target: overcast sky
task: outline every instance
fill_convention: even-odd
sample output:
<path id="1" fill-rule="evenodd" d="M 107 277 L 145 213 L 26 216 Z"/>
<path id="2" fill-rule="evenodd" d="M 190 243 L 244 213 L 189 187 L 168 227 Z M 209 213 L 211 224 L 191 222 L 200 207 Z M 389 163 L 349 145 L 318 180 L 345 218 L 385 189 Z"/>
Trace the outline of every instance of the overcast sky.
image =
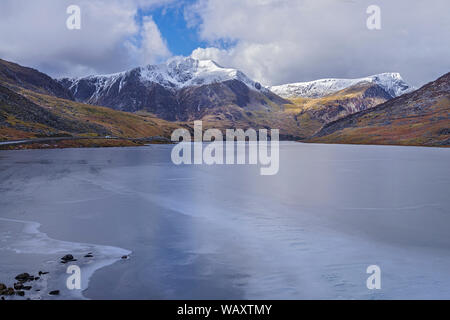
<path id="1" fill-rule="evenodd" d="M 238 68 L 254 79 L 268 85 L 335 77 L 360 77 L 383 72 L 399 72 L 408 83 L 419 86 L 450 71 L 450 0 L 411 1 L 407 0 L 189 0 L 181 1 L 161 0 L 0 0 L 0 58 L 36 68 L 55 77 L 111 73 L 122 71 L 141 65 L 159 63 L 175 55 L 180 55 L 215 60 L 223 66 Z M 71 3 L 81 7 L 81 30 L 70 30 L 66 28 L 67 8 Z M 365 24 L 369 15 L 366 11 L 369 5 L 378 5 L 381 10 L 381 30 L 369 30 Z"/>

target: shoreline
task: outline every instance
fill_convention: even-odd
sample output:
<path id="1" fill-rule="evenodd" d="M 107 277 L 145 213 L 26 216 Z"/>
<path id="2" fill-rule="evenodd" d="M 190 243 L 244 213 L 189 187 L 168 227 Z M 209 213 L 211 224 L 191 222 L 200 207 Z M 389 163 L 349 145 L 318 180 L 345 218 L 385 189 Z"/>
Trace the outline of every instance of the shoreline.
<path id="1" fill-rule="evenodd" d="M 67 138 L 47 139 L 12 140 L 10 141 L 0 141 L 0 151 L 25 150 L 39 150 L 44 149 L 48 150 L 67 149 L 80 149 L 99 148 L 142 147 L 150 145 L 166 145 L 177 144 L 166 138 L 161 137 L 141 138 L 86 138 L 82 137 L 80 138 Z M 334 143 L 317 141 L 313 141 L 306 139 L 308 140 L 281 140 L 278 142 L 291 142 L 308 144 L 327 145 L 369 146 L 392 147 L 413 147 L 434 148 L 445 149 L 450 148 L 450 145 L 427 145 L 405 144 L 367 144 L 361 143 L 339 142 Z"/>
<path id="2" fill-rule="evenodd" d="M 59 240 L 50 238 L 46 233 L 39 231 L 41 224 L 37 222 L 12 219 L 1 217 L 0 221 L 16 225 L 19 224 L 19 231 L 11 236 L 11 231 L 5 232 L 0 229 L 0 238 L 3 243 L 2 247 L 3 255 L 9 255 L 3 251 L 9 252 L 11 258 L 21 261 L 25 260 L 30 263 L 18 263 L 13 270 L 11 265 L 4 266 L 6 270 L 0 281 L 13 288 L 14 277 L 25 272 L 28 273 L 39 274 L 38 280 L 28 284 L 33 285 L 32 291 L 27 291 L 24 297 L 13 295 L 10 299 L 29 299 L 33 300 L 56 299 L 64 300 L 69 299 L 87 299 L 83 293 L 88 288 L 90 280 L 97 270 L 122 260 L 125 255 L 128 259 L 132 252 L 123 248 Z M 76 265 L 80 267 L 81 273 L 81 289 L 69 290 L 66 286 L 67 279 L 71 274 L 66 273 L 67 267 L 71 265 Z M 76 260 L 63 263 L 59 260 L 66 254 L 72 254 Z M 49 295 L 50 291 L 59 291 L 58 295 Z M 41 270 L 46 273 L 41 276 Z M 86 257 L 89 253 L 93 257 Z M 1 259 L 6 261 L 11 259 Z"/>
<path id="3" fill-rule="evenodd" d="M 156 137 L 138 138 L 101 137 L 55 137 L 45 138 L 25 139 L 5 141 L 0 141 L 0 150 L 18 150 L 41 149 L 56 149 L 79 148 L 113 147 L 128 147 L 143 146 L 151 144 L 173 144 L 170 140 L 164 137 L 154 136 Z"/>

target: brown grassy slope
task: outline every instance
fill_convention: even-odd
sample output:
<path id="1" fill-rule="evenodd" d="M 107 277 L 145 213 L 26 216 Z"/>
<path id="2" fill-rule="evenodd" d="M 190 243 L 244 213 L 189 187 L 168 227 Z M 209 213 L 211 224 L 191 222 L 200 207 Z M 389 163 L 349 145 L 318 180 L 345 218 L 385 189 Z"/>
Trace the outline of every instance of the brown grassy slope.
<path id="1" fill-rule="evenodd" d="M 39 106 L 23 96 L 0 85 L 0 139 L 7 140 L 30 138 L 42 136 L 67 135 L 72 135 L 78 133 L 88 133 L 93 132 L 104 135 L 109 132 L 103 127 L 88 123 L 83 123 L 76 120 L 68 119 L 60 116 L 43 107 Z"/>
<path id="2" fill-rule="evenodd" d="M 119 111 L 114 110 L 106 107 L 94 106 L 41 94 L 32 91 L 22 90 L 22 94 L 30 100 L 37 104 L 47 108 L 62 117 L 100 126 L 108 130 L 114 136 L 130 138 L 138 138 L 154 136 L 159 136 L 170 137 L 171 132 L 182 124 L 165 121 L 149 114 L 137 114 Z"/>
<path id="3" fill-rule="evenodd" d="M 103 136 L 108 135 L 129 138 L 140 138 L 154 136 L 160 136 L 169 137 L 172 131 L 181 125 L 161 120 L 151 115 L 139 115 L 117 111 L 108 108 L 100 107 L 74 102 L 72 94 L 49 76 L 34 69 L 26 67 L 0 59 L 0 140 L 11 140 L 29 138 L 55 136 Z"/>
<path id="4" fill-rule="evenodd" d="M 120 112 L 105 108 L 74 102 L 71 93 L 59 83 L 39 71 L 0 59 L 0 84 L 24 96 L 28 102 L 23 105 L 14 102 L 14 109 L 6 103 L 3 108 L 4 122 L 0 126 L 0 139 L 10 139 L 40 136 L 67 135 L 99 136 L 110 135 L 122 137 L 143 137 L 159 135 L 168 137 L 174 129 L 180 126 L 191 127 L 194 119 L 203 119 L 205 128 L 218 128 L 223 130 L 229 128 L 280 129 L 280 139 L 299 140 L 309 137 L 318 131 L 326 123 L 349 114 L 382 102 L 376 94 L 372 97 L 367 93 L 374 88 L 364 87 L 356 87 L 319 99 L 298 99 L 294 101 L 295 105 L 273 94 L 261 94 L 248 89 L 246 85 L 233 81 L 222 84 L 185 89 L 182 94 L 182 102 L 194 108 L 186 111 L 185 119 L 191 120 L 187 123 L 163 121 L 149 113 L 141 112 L 137 114 Z M 176 119 L 168 100 L 159 112 L 168 113 Z M 27 110 L 33 110 L 33 117 L 27 117 Z M 19 114 L 12 112 L 16 109 L 21 110 Z"/>
<path id="5" fill-rule="evenodd" d="M 415 91 L 384 103 L 370 110 L 366 110 L 346 117 L 326 125 L 316 136 L 307 141 L 311 142 L 332 143 L 366 144 L 411 145 L 434 146 L 450 146 L 450 73 L 447 74 Z"/>
<path id="6" fill-rule="evenodd" d="M 182 125 L 180 124 L 168 122 L 149 115 L 139 115 L 117 111 L 108 108 L 88 105 L 39 93 L 29 90 L 21 89 L 19 94 L 0 86 L 0 135 L 0 140 L 14 140 L 18 139 L 65 135 L 70 136 L 103 136 L 108 135 L 129 138 L 140 138 L 154 136 L 170 137 L 172 131 Z M 3 91 L 3 101 L 1 97 Z"/>
<path id="7" fill-rule="evenodd" d="M 204 128 L 215 128 L 224 129 L 229 128 L 280 129 L 280 138 L 288 140 L 301 140 L 309 137 L 316 133 L 328 122 L 344 117 L 349 114 L 362 110 L 373 107 L 388 100 L 390 97 L 385 91 L 375 84 L 364 83 L 340 91 L 331 95 L 321 98 L 300 98 L 292 99 L 290 104 L 286 104 L 281 108 L 271 105 L 270 101 L 267 102 L 268 109 L 260 109 L 242 108 L 232 105 L 209 110 L 209 114 L 203 116 Z"/>
<path id="8" fill-rule="evenodd" d="M 280 129 L 280 138 L 288 140 L 298 140 L 310 136 L 318 131 L 324 124 L 333 119 L 339 118 L 357 110 L 371 107 L 386 100 L 383 92 L 370 95 L 374 85 L 366 84 L 343 90 L 331 96 L 317 99 L 310 99 L 306 102 L 293 101 L 297 105 L 286 104 L 284 110 L 275 106 L 267 99 L 267 109 L 255 108 L 243 108 L 233 105 L 219 107 L 209 110 L 209 114 L 202 117 L 204 130 L 211 128 L 217 128 L 223 130 L 230 128 L 255 129 Z M 21 90 L 21 94 L 37 104 L 49 108 L 55 113 L 65 118 L 76 120 L 91 124 L 99 125 L 109 130 L 111 135 L 123 137 L 142 137 L 159 135 L 168 137 L 173 130 L 181 126 L 189 128 L 193 125 L 192 121 L 184 123 L 180 122 L 169 122 L 160 119 L 148 113 L 140 112 L 136 114 L 117 111 L 107 108 L 88 105 L 41 94 L 28 90 Z"/>
<path id="9" fill-rule="evenodd" d="M 297 140 L 301 138 L 299 135 L 299 124 L 295 119 L 293 115 L 287 113 L 282 110 L 246 110 L 236 106 L 229 106 L 215 109 L 213 113 L 207 115 L 202 118 L 204 129 L 215 128 L 219 129 L 223 131 L 230 128 L 237 128 L 245 130 L 249 128 L 252 128 L 256 130 L 263 129 L 268 129 L 270 134 L 270 129 L 280 129 L 280 138 L 284 140 Z"/>

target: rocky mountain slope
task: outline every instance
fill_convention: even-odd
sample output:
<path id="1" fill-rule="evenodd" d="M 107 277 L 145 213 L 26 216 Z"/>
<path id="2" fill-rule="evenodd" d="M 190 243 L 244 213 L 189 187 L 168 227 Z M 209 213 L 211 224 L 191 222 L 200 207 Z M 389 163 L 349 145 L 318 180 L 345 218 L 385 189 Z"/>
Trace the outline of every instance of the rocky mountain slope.
<path id="1" fill-rule="evenodd" d="M 0 138 L 11 136 L 11 138 L 22 138 L 26 137 L 47 136 L 60 134 L 81 133 L 95 132 L 99 134 L 106 135 L 109 131 L 102 127 L 92 124 L 69 119 L 63 117 L 54 113 L 49 110 L 34 103 L 22 96 L 0 85 Z"/>
<path id="2" fill-rule="evenodd" d="M 17 106 L 9 96 L 0 106 L 4 119 L 0 124 L 0 140 L 9 140 L 60 135 L 78 135 L 101 136 L 105 134 L 119 137 L 138 138 L 153 136 L 170 137 L 172 131 L 179 127 L 192 128 L 193 122 L 169 121 L 156 117 L 153 113 L 143 110 L 135 112 L 124 112 L 79 102 L 66 98 L 59 98 L 60 94 L 47 88 L 59 88 L 65 90 L 59 83 L 35 70 L 10 63 L 16 67 L 18 74 L 29 73 L 29 77 L 24 77 L 12 85 L 10 81 L 0 78 L 0 85 L 8 88 L 23 99 L 21 111 L 38 107 L 39 113 L 45 112 L 49 113 L 47 118 L 42 119 L 35 117 L 18 119 L 26 124 L 19 123 L 12 112 Z M 274 96 L 264 88 L 260 88 L 266 95 L 257 92 L 258 84 L 241 77 L 241 73 L 224 69 L 226 73 L 217 72 L 214 81 L 225 80 L 224 82 L 212 82 L 212 77 L 205 76 L 206 80 L 211 82 L 209 85 L 197 86 L 180 87 L 178 95 L 182 97 L 181 101 L 188 101 L 198 107 L 190 114 L 189 119 L 203 119 L 205 128 L 217 128 L 221 129 L 234 128 L 279 128 L 283 139 L 298 139 L 297 133 L 298 127 L 292 116 L 283 112 L 284 105 L 273 102 L 271 99 L 285 103 L 289 102 Z M 173 95 L 165 87 L 162 92 L 155 92 L 149 99 L 153 102 L 160 102 L 160 113 L 166 113 L 169 119 L 188 118 L 188 112 L 183 113 L 183 109 L 171 109 L 171 105 L 165 103 L 165 94 Z M 51 116 L 58 116 L 62 123 L 66 120 L 74 121 L 72 128 L 57 127 L 46 120 Z M 42 82 L 34 82 L 30 80 L 44 76 Z M 250 86 L 255 86 L 255 90 L 251 89 Z M 226 77 L 238 77 L 235 79 Z M 206 94 L 207 98 L 201 98 Z M 20 78 L 14 76 L 10 78 Z"/>
<path id="3" fill-rule="evenodd" d="M 314 138 L 310 139 L 311 142 L 340 143 L 371 144 L 419 145 L 432 146 L 450 146 L 450 73 L 447 74 L 415 91 L 390 100 L 371 109 L 359 112 L 327 124 Z"/>
<path id="4" fill-rule="evenodd" d="M 280 139 L 326 142 L 444 145 L 448 144 L 449 119 L 448 74 L 436 81 L 418 90 L 392 99 L 392 97 L 412 89 L 395 74 L 358 79 L 348 81 L 332 81 L 333 85 L 310 87 L 315 89 L 309 93 L 314 97 L 281 98 L 237 70 L 224 68 L 211 61 L 200 61 L 188 58 L 178 58 L 161 65 L 134 69 L 130 71 L 106 76 L 96 76 L 79 79 L 65 79 L 57 81 L 36 70 L 0 60 L 0 141 L 34 137 L 71 136 L 99 137 L 108 135 L 126 138 L 140 138 L 154 136 L 169 137 L 172 131 L 180 126 L 192 129 L 193 120 L 203 120 L 203 129 L 216 128 L 224 130 L 229 128 L 280 129 Z M 97 106 L 92 103 L 101 103 L 110 107 Z"/>
<path id="5" fill-rule="evenodd" d="M 284 98 L 296 98 L 300 97 L 309 98 L 320 98 L 361 83 L 372 83 L 377 85 L 387 92 L 392 98 L 412 91 L 415 89 L 405 82 L 402 78 L 399 73 L 384 73 L 367 77 L 354 79 L 324 79 L 307 82 L 303 82 L 280 85 L 281 86 L 273 86 L 269 88 L 274 93 Z"/>
<path id="6" fill-rule="evenodd" d="M 171 123 L 148 115 L 140 115 L 117 111 L 107 108 L 79 103 L 69 100 L 41 94 L 28 90 L 22 90 L 20 94 L 0 85 L 0 140 L 14 140 L 28 138 L 35 138 L 65 136 L 83 136 L 87 137 L 112 136 L 127 138 L 143 138 L 155 136 L 170 137 L 171 132 L 184 124 Z"/>
<path id="7" fill-rule="evenodd" d="M 207 115 L 217 112 L 213 109 L 235 106 L 250 110 L 269 110 L 282 108 L 284 104 L 289 102 L 279 97 L 249 78 L 239 70 L 224 68 L 209 60 L 197 60 L 189 58 L 175 58 L 164 64 L 141 67 L 125 72 L 109 75 L 92 76 L 78 79 L 60 79 L 60 83 L 71 92 L 77 101 L 92 104 L 106 106 L 118 110 L 131 112 L 146 111 L 166 120 L 175 121 L 188 121 L 202 118 Z"/>
<path id="8" fill-rule="evenodd" d="M 354 113 L 364 110 L 369 109 L 392 98 L 382 87 L 372 82 L 362 82 L 324 97 L 318 98 L 299 98 L 291 99 L 292 104 L 286 106 L 286 112 L 294 115 L 299 127 L 299 135 L 304 138 L 310 137 L 316 133 L 326 124 Z"/>
<path id="9" fill-rule="evenodd" d="M 410 87 L 404 83 L 399 75 L 389 74 L 345 81 L 339 81 L 332 86 L 333 90 L 343 87 L 343 89 L 323 97 L 283 99 L 249 78 L 239 70 L 224 68 L 209 60 L 197 60 L 190 58 L 175 58 L 164 64 L 147 66 L 116 74 L 72 79 L 62 79 L 58 82 L 71 91 L 77 101 L 106 106 L 116 109 L 133 112 L 144 111 L 170 121 L 191 121 L 200 119 L 205 122 L 205 127 L 215 127 L 220 129 L 233 128 L 279 128 L 283 137 L 290 139 L 301 139 L 309 137 L 318 131 L 324 124 L 352 113 L 372 107 L 389 99 Z"/>
<path id="10" fill-rule="evenodd" d="M 108 135 L 127 138 L 141 138 L 153 136 L 159 136 L 170 137 L 171 132 L 182 124 L 171 123 L 147 114 L 141 115 L 117 111 L 108 108 L 84 104 L 73 101 L 73 95 L 55 80 L 39 71 L 0 59 L 0 140 L 14 140 L 18 139 L 63 136 L 88 136 L 92 137 Z"/>
<path id="11" fill-rule="evenodd" d="M 70 91 L 65 88 L 60 84 L 49 76 L 34 69 L 21 66 L 11 62 L 0 59 L 0 84 L 13 90 L 27 89 L 32 90 L 37 92 L 71 100 L 73 97 Z"/>

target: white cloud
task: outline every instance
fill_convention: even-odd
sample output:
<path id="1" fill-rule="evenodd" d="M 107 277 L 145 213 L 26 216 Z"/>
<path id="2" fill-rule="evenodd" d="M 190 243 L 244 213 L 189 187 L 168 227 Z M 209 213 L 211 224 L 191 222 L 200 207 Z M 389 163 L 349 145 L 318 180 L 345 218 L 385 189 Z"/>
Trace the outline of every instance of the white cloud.
<path id="1" fill-rule="evenodd" d="M 156 24 L 150 16 L 148 16 L 143 18 L 143 24 L 142 28 L 140 32 L 140 36 L 142 39 L 140 45 L 136 45 L 132 43 L 128 42 L 127 46 L 135 58 L 134 60 L 140 65 L 154 64 L 164 59 L 167 59 L 171 54 L 164 39 L 163 38 Z"/>
<path id="2" fill-rule="evenodd" d="M 145 17 L 142 26 L 135 20 L 138 8 L 147 8 L 169 2 L 171 0 L 133 0 L 129 1 L 111 0 L 42 0 L 38 1 L 20 0 L 1 0 L 0 8 L 0 57 L 37 68 L 54 76 L 72 75 L 72 76 L 120 71 L 148 62 L 155 62 L 171 54 L 158 28 L 151 17 Z M 72 4 L 80 5 L 81 11 L 81 30 L 70 30 L 66 29 L 67 7 Z M 140 41 L 129 42 L 134 38 Z"/>
<path id="3" fill-rule="evenodd" d="M 185 11 L 185 16 L 192 25 L 198 27 L 200 38 L 210 43 L 210 48 L 198 49 L 193 52 L 194 56 L 214 59 L 221 64 L 241 69 L 250 76 L 266 84 L 276 84 L 330 77 L 358 77 L 377 73 L 393 71 L 400 72 L 411 84 L 419 85 L 434 79 L 450 70 L 450 46 L 447 40 L 450 30 L 450 21 L 446 15 L 450 10 L 450 3 L 446 0 L 436 0 L 432 2 L 400 0 L 396 1 L 378 0 L 377 5 L 381 6 L 382 29 L 378 31 L 367 30 L 366 23 L 368 16 L 366 10 L 369 5 L 373 4 L 373 0 L 350 1 L 342 0 L 199 0 Z M 220 46 L 221 43 L 234 44 L 230 47 Z"/>

